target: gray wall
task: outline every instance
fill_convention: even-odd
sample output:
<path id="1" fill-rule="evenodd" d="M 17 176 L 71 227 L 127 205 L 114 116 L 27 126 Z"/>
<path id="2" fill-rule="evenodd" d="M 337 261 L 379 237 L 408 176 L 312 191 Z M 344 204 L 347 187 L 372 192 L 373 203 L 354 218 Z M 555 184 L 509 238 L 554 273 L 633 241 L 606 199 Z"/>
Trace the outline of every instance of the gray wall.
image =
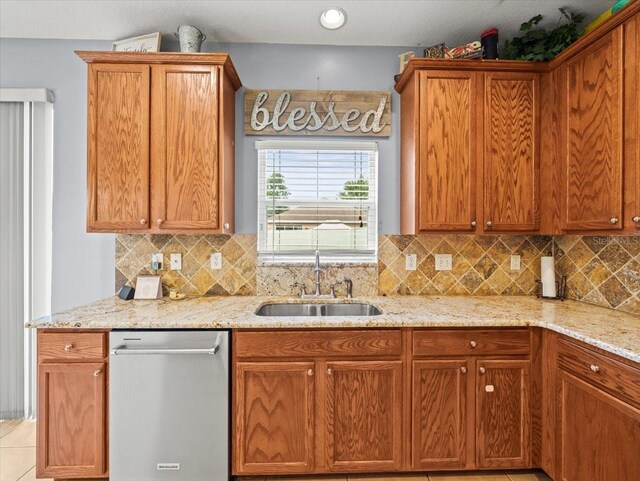
<path id="1" fill-rule="evenodd" d="M 24 39 L 0 39 L 0 87 L 45 87 L 55 91 L 54 118 L 53 268 L 52 308 L 55 312 L 114 294 L 114 237 L 106 234 L 86 234 L 85 229 L 86 199 L 86 66 L 72 51 L 77 50 L 109 50 L 110 42 Z M 271 44 L 205 44 L 205 51 L 229 51 L 244 85 L 248 88 L 294 89 L 393 90 L 393 75 L 398 69 L 398 54 L 406 48 L 275 45 Z M 254 144 L 260 137 L 245 136 L 242 129 L 243 95 L 242 89 L 237 95 L 236 158 L 236 230 L 240 233 L 255 233 L 257 221 L 257 162 Z M 380 233 L 399 233 L 399 96 L 394 93 L 392 99 L 392 137 L 379 139 L 380 180 L 379 205 Z M 175 43 L 163 47 L 169 50 L 176 49 Z"/>

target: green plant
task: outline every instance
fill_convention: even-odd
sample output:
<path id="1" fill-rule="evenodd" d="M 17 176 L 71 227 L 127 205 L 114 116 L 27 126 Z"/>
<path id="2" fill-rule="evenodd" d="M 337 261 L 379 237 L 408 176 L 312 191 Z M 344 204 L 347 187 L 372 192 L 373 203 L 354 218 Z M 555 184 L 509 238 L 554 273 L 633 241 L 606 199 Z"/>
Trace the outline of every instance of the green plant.
<path id="1" fill-rule="evenodd" d="M 519 30 L 525 34 L 520 37 L 515 37 L 510 41 L 506 41 L 501 52 L 501 58 L 505 59 L 539 61 L 547 61 L 552 59 L 581 36 L 582 31 L 579 27 L 584 19 L 584 15 L 572 13 L 565 8 L 560 8 L 561 15 L 558 26 L 552 30 L 548 31 L 542 28 L 535 29 L 542 19 L 542 15 L 537 15 L 521 25 Z"/>
<path id="2" fill-rule="evenodd" d="M 361 175 L 357 180 L 346 181 L 344 185 L 343 189 L 338 195 L 339 198 L 348 200 L 353 199 L 369 198 L 369 187 L 368 180 Z"/>

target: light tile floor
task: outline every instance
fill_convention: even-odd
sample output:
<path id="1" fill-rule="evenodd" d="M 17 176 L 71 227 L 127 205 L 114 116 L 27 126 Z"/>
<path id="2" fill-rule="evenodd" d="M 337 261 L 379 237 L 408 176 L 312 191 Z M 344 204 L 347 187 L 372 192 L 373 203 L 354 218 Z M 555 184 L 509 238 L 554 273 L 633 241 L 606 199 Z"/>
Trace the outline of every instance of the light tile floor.
<path id="1" fill-rule="evenodd" d="M 35 421 L 0 421 L 0 481 L 35 481 Z M 299 481 L 552 481 L 544 473 L 537 471 L 513 471 L 515 472 L 497 473 L 484 472 L 470 473 L 449 473 L 409 475 L 403 476 L 383 476 L 361 475 L 323 477 L 316 478 L 310 477 L 301 477 Z M 250 478 L 254 481 L 282 481 L 282 478 Z M 287 481 L 297 481 L 298 478 L 287 478 Z"/>

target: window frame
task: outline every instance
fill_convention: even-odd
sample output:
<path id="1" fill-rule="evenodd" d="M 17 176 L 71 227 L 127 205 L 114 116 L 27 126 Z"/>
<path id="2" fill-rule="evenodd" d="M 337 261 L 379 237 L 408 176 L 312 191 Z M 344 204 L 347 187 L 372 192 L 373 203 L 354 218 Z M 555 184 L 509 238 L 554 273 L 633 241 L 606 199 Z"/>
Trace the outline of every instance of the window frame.
<path id="1" fill-rule="evenodd" d="M 367 237 L 372 236 L 372 249 L 357 251 L 347 250 L 343 252 L 334 250 L 328 251 L 320 249 L 321 262 L 338 265 L 377 265 L 378 260 L 379 196 L 378 182 L 379 172 L 379 150 L 377 142 L 363 141 L 348 141 L 330 140 L 326 141 L 306 140 L 259 140 L 254 143 L 257 154 L 258 170 L 257 195 L 257 259 L 259 265 L 310 265 L 315 261 L 313 252 L 303 254 L 299 253 L 277 253 L 272 250 L 264 248 L 268 240 L 268 229 L 262 227 L 266 222 L 266 218 L 262 211 L 265 206 L 265 201 L 261 197 L 261 190 L 266 190 L 266 163 L 261 160 L 260 152 L 267 150 L 308 150 L 312 151 L 337 150 L 370 151 L 373 158 L 373 173 L 367 178 L 375 183 L 372 190 L 374 197 L 373 202 L 369 201 L 373 222 L 368 223 Z"/>

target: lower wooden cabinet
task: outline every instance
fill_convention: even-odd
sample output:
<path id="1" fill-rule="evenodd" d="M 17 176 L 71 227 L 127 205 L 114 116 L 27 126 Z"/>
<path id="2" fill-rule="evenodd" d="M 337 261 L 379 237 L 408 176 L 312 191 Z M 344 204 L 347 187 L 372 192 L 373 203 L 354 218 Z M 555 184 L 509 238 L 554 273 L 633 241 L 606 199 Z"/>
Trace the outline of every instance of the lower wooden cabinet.
<path id="1" fill-rule="evenodd" d="M 530 374 L 531 364 L 529 360 L 478 360 L 476 391 L 477 467 L 482 468 L 529 468 L 531 455 L 531 437 Z"/>
<path id="2" fill-rule="evenodd" d="M 96 362 L 81 360 L 90 355 L 88 350 L 83 348 L 92 343 L 74 333 L 67 333 L 58 357 L 52 357 L 53 348 L 59 344 L 59 334 L 39 333 L 37 448 L 36 473 L 38 477 L 53 478 L 92 478 L 107 477 L 107 453 L 107 384 L 108 370 L 106 359 L 100 359 L 103 348 L 99 347 L 94 357 Z M 93 333 L 93 338 L 99 343 L 106 338 L 100 333 Z"/>
<path id="3" fill-rule="evenodd" d="M 413 388 L 412 397 L 412 466 L 416 469 L 464 469 L 467 465 L 468 441 L 467 435 L 468 413 L 473 386 L 471 368 L 472 361 L 453 359 L 455 360 L 428 360 L 414 361 L 412 369 Z"/>
<path id="4" fill-rule="evenodd" d="M 401 466 L 402 407 L 402 361 L 339 361 L 327 363 L 325 389 L 320 398 L 326 407 L 324 429 L 326 468 L 330 471 L 380 471 L 399 470 Z"/>
<path id="5" fill-rule="evenodd" d="M 560 371 L 560 407 L 561 431 L 560 454 L 561 458 L 560 481 L 582 481 L 586 480 L 609 481 L 632 481 L 640 479 L 640 411 L 568 373 Z"/>
<path id="6" fill-rule="evenodd" d="M 233 451 L 239 471 L 245 474 L 304 473 L 312 472 L 314 467 L 315 385 L 314 362 L 267 362 L 245 363 L 236 364 L 236 408 L 235 412 L 236 428 L 236 440 Z"/>

